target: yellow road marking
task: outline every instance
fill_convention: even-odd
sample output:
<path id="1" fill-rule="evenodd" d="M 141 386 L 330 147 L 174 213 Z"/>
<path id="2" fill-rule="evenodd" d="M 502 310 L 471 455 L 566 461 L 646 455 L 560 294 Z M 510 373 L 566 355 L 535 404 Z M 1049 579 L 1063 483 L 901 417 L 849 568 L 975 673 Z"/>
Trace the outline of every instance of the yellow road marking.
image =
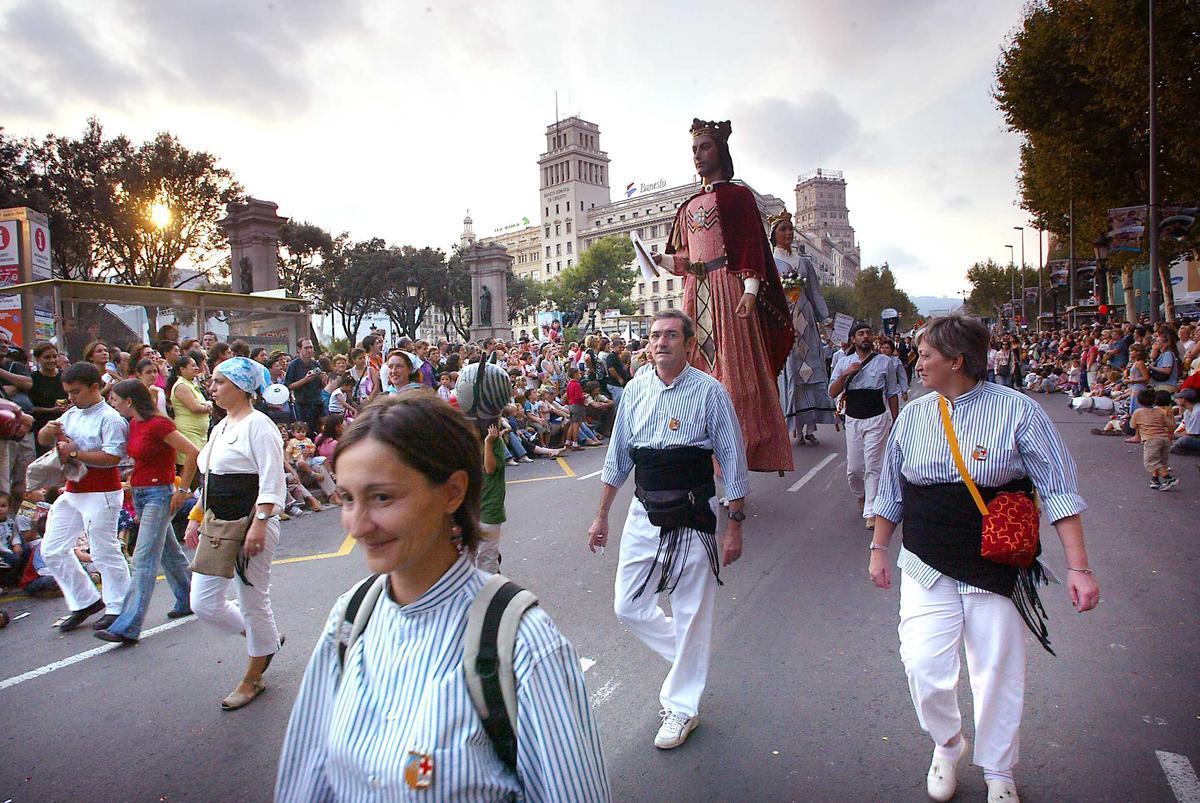
<path id="1" fill-rule="evenodd" d="M 567 477 L 574 477 L 575 473 L 568 464 L 564 458 L 558 457 L 557 456 L 556 461 L 562 468 L 566 474 Z"/>

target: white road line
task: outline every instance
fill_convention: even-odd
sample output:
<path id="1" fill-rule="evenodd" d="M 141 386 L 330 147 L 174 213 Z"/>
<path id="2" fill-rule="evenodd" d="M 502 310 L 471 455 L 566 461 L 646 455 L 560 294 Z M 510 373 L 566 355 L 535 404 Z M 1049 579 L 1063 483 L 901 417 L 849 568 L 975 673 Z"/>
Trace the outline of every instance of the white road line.
<path id="1" fill-rule="evenodd" d="M 791 486 L 787 491 L 795 493 L 821 471 L 826 466 L 838 457 L 837 452 L 829 455 L 806 473 L 803 477 Z"/>
<path id="2" fill-rule="evenodd" d="M 1188 758 L 1182 755 L 1164 751 L 1155 751 L 1156 755 L 1176 798 L 1179 803 L 1200 803 L 1200 782 Z"/>
<path id="3" fill-rule="evenodd" d="M 596 660 L 584 657 L 580 657 L 579 659 L 582 671 L 586 673 L 588 670 L 596 664 Z"/>
<path id="4" fill-rule="evenodd" d="M 0 684 L 0 691 L 61 669 L 121 647 L 119 643 L 108 643 L 99 647 L 50 663 L 38 668 L 4 680 Z M 185 624 L 195 620 L 195 616 L 186 618 L 174 620 L 142 632 L 139 639 L 143 639 Z"/>
<path id="5" fill-rule="evenodd" d="M 589 479 L 598 475 L 602 473 L 603 469 L 580 476 L 576 477 L 577 481 L 581 481 Z"/>

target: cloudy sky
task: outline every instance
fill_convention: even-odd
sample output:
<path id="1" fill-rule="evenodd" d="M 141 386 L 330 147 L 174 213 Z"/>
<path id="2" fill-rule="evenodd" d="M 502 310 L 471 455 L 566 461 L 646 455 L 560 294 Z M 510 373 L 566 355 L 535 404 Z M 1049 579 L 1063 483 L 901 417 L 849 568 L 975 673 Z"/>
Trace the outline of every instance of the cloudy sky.
<path id="1" fill-rule="evenodd" d="M 654 3 L 608 0 L 603 4 L 442 0 L 7 0 L 0 9 L 8 79 L 0 87 L 0 122 L 12 135 L 79 134 L 88 115 L 140 141 L 170 129 L 190 147 L 213 151 L 253 196 L 277 201 L 282 214 L 364 238 L 380 235 L 390 242 L 446 247 L 455 242 L 468 207 L 481 233 L 537 213 L 537 160 L 557 107 L 600 124 L 615 199 L 628 181 L 682 183 L 692 178 L 687 128 L 693 117 L 733 119 L 731 145 L 740 178 L 794 206 L 796 176 L 818 166 L 845 171 L 851 220 L 868 263 L 890 262 L 902 286 L 915 295 L 953 295 L 965 287 L 964 270 L 978 258 L 1004 259 L 1023 217 L 1015 202 L 1018 138 L 1006 131 L 989 95 L 1000 47 L 1020 20 L 1021 0 L 964 3 L 957 0 L 791 0 L 727 3 L 699 0 Z M 1037 259 L 1033 234 L 1025 245 L 1030 262 Z"/>

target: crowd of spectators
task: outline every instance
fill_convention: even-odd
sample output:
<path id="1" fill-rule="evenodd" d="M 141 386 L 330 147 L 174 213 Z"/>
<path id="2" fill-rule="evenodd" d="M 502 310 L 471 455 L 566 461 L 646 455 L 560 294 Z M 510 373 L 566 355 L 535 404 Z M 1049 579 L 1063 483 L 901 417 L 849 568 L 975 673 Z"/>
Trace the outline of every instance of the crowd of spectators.
<path id="1" fill-rule="evenodd" d="M 0 445 L 0 590 L 18 588 L 55 595 L 56 589 L 38 554 L 39 538 L 56 489 L 25 493 L 25 473 L 29 463 L 49 448 L 37 443 L 37 432 L 71 407 L 60 377 L 74 361 L 90 362 L 99 372 L 101 393 L 107 402 L 118 382 L 133 378 L 145 385 L 157 410 L 173 419 L 176 430 L 200 449 L 225 412 L 213 403 L 210 386 L 215 367 L 232 356 L 248 357 L 266 367 L 270 383 L 287 388 L 264 394 L 255 405 L 278 425 L 284 445 L 288 503 L 279 518 L 286 520 L 342 504 L 330 465 L 339 437 L 365 406 L 379 396 L 422 387 L 453 404 L 459 371 L 470 362 L 487 361 L 502 367 L 511 378 L 512 396 L 498 423 L 505 462 L 511 467 L 603 444 L 610 433 L 622 388 L 647 360 L 640 342 L 593 335 L 580 342 L 565 343 L 549 331 L 539 340 L 527 337 L 470 344 L 400 338 L 389 349 L 382 331 L 372 331 L 346 353 L 321 352 L 309 338 L 302 339 L 295 354 L 251 346 L 240 340 L 226 342 L 209 332 L 198 338 L 181 338 L 176 326 L 162 326 L 153 343 L 133 343 L 123 348 L 97 340 L 70 356 L 53 343 L 38 343 L 30 353 L 0 338 L 0 395 L 14 402 L 35 419 L 30 436 Z M 132 556 L 139 526 L 130 492 L 119 524 L 123 550 Z M 189 503 L 172 520 L 178 538 L 182 540 Z M 88 568 L 86 536 L 80 535 L 79 554 Z M 125 459 L 125 480 L 133 461 Z"/>
<path id="2" fill-rule="evenodd" d="M 1195 406 L 1200 397 L 1200 341 L 1195 323 L 1175 324 L 1164 322 L 1154 325 L 1146 323 L 1094 323 L 1076 328 L 1024 334 L 1004 333 L 996 337 L 988 354 L 988 380 L 1033 393 L 1068 395 L 1075 410 L 1105 416 L 1105 425 L 1091 429 L 1094 435 L 1122 437 L 1129 444 L 1142 444 L 1144 464 L 1153 477 L 1151 487 L 1165 491 L 1179 482 L 1167 468 L 1169 455 L 1200 456 L 1200 417 Z M 1146 408 L 1147 415 L 1138 415 L 1139 408 Z"/>

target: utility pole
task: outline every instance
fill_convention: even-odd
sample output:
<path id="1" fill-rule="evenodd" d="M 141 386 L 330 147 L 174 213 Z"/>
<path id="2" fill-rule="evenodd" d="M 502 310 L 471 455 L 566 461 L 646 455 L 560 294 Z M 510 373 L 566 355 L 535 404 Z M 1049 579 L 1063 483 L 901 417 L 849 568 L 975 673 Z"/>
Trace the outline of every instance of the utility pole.
<path id="1" fill-rule="evenodd" d="M 1150 291 L 1150 321 L 1152 325 L 1159 321 L 1159 306 L 1162 296 L 1161 277 L 1159 267 L 1159 220 L 1157 181 L 1156 106 L 1155 39 L 1154 35 L 1155 25 L 1154 0 L 1149 0 L 1149 185 L 1148 213 L 1145 233 L 1149 243 Z"/>
<path id="2" fill-rule="evenodd" d="M 1026 310 L 1027 309 L 1026 294 L 1025 260 L 1024 243 L 1024 226 L 1013 226 L 1014 230 L 1020 231 L 1021 241 L 1021 259 L 1020 272 L 1022 293 L 1021 296 L 1021 315 L 1023 323 L 1028 326 Z"/>
<path id="3" fill-rule="evenodd" d="M 1069 202 L 1069 255 L 1068 259 L 1069 263 L 1068 269 L 1069 283 L 1069 300 L 1068 327 L 1073 329 L 1076 301 L 1076 284 L 1075 265 L 1074 230 L 1073 197 Z"/>
<path id="4" fill-rule="evenodd" d="M 1015 319 L 1016 310 L 1015 303 L 1015 282 L 1014 263 L 1014 246 L 1006 243 L 1005 247 L 1009 249 L 1010 255 L 1009 267 L 1010 269 L 1010 302 L 1009 304 L 1011 317 Z"/>
<path id="5" fill-rule="evenodd" d="M 1042 326 L 1042 316 L 1044 311 L 1043 272 L 1042 231 L 1039 225 L 1037 229 L 1038 235 L 1038 255 L 1039 259 L 1038 276 L 1038 331 L 1041 332 Z"/>

